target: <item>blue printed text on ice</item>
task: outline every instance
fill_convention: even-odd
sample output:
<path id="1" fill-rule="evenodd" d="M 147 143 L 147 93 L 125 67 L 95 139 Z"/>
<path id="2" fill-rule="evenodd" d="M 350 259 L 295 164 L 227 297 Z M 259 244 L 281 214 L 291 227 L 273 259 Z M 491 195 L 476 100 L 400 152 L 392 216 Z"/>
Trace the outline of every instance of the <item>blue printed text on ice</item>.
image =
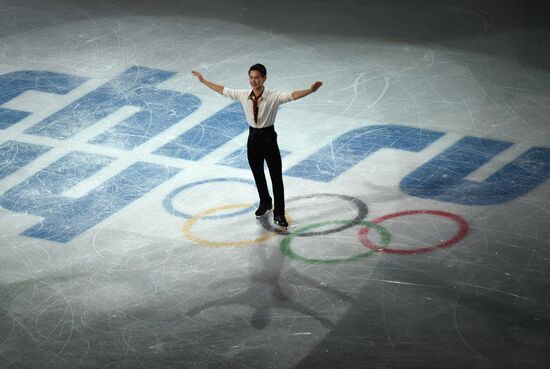
<path id="1" fill-rule="evenodd" d="M 27 142 L 25 135 L 40 136 L 64 142 L 122 108 L 129 106 L 139 109 L 135 113 L 89 140 L 89 144 L 125 150 L 133 150 L 182 120 L 201 107 L 201 99 L 191 94 L 162 89 L 158 85 L 174 76 L 174 72 L 142 67 L 133 67 L 28 128 L 16 139 L 0 140 L 0 181 L 50 150 L 51 146 Z M 11 188 L 4 191 L 0 199 L 0 205 L 10 211 L 33 214 L 44 218 L 40 223 L 24 231 L 22 235 L 60 242 L 68 242 L 178 173 L 180 169 L 138 160 L 81 198 L 62 196 L 63 192 L 91 176 L 114 161 L 116 157 L 73 151 Z M 400 182 L 400 190 L 409 195 L 438 201 L 478 206 L 500 204 L 521 197 L 547 180 L 550 175 L 550 147 L 531 147 L 482 181 L 473 181 L 466 178 L 514 143 L 466 135 L 442 152 L 409 173 Z M 408 152 L 420 152 L 442 137 L 445 132 L 385 124 L 359 127 L 334 138 L 326 145 L 288 169 L 284 175 L 319 182 L 330 182 L 341 176 L 370 155 L 384 148 Z M 200 160 L 245 131 L 248 127 L 240 103 L 233 103 L 153 151 L 154 155 L 194 161 Z M 84 77 L 46 71 L 20 71 L 0 75 L 0 106 L 29 90 L 64 95 L 86 82 Z M 0 134 L 28 117 L 30 112 L 0 107 Z M 244 150 L 237 150 L 218 163 L 242 169 L 243 164 L 236 160 Z"/>

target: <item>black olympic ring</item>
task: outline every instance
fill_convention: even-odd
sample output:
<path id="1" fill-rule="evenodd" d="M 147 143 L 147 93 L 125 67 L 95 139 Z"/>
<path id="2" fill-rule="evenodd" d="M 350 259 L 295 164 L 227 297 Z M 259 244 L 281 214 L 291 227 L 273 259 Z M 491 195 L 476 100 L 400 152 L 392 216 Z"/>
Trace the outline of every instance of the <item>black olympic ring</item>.
<path id="1" fill-rule="evenodd" d="M 352 227 L 362 222 L 368 214 L 368 206 L 361 200 L 351 196 L 339 194 L 327 193 L 319 193 L 321 194 L 316 194 L 294 197 L 287 200 L 287 202 L 291 202 L 306 199 L 320 197 L 335 197 L 351 202 L 357 209 L 358 215 L 345 224 L 336 228 L 323 231 L 313 232 L 307 232 L 301 233 L 297 236 L 305 237 L 324 235 L 338 232 Z M 288 235 L 292 233 L 287 230 L 276 227 L 269 223 L 268 217 L 260 218 L 260 224 L 268 231 L 283 235 Z"/>

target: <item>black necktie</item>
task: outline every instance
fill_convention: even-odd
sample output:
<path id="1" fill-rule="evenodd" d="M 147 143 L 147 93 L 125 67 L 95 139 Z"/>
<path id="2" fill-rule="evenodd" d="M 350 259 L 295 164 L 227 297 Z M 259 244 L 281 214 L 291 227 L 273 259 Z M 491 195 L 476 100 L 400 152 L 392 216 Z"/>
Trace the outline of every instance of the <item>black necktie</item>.
<path id="1" fill-rule="evenodd" d="M 253 108 L 254 120 L 256 124 L 258 120 L 258 113 L 259 111 L 258 102 L 261 97 L 263 93 L 263 90 L 258 97 L 254 93 L 254 91 L 252 94 Z"/>

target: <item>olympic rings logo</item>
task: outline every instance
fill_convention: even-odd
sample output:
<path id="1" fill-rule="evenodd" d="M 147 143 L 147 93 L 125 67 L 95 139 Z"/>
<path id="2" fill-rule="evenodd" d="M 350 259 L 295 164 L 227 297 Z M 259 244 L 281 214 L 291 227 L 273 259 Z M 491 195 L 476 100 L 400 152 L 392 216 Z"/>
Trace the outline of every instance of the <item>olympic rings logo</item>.
<path id="1" fill-rule="evenodd" d="M 205 246 L 216 247 L 241 247 L 263 242 L 278 236 L 283 236 L 280 246 L 282 253 L 291 259 L 311 264 L 333 264 L 357 261 L 370 257 L 378 253 L 399 254 L 416 254 L 430 252 L 457 244 L 465 238 L 469 230 L 468 222 L 458 215 L 449 212 L 437 210 L 408 210 L 385 215 L 370 221 L 365 220 L 368 213 L 368 207 L 361 199 L 346 195 L 329 193 L 315 194 L 290 198 L 286 200 L 287 204 L 291 204 L 296 201 L 308 199 L 330 198 L 345 201 L 350 207 L 354 208 L 356 216 L 352 219 L 346 220 L 328 220 L 305 226 L 292 230 L 284 230 L 272 225 L 267 217 L 261 218 L 260 223 L 265 232 L 258 237 L 237 241 L 215 241 L 202 238 L 193 233 L 193 228 L 198 222 L 238 216 L 254 210 L 257 204 L 252 205 L 240 203 L 221 206 L 205 210 L 193 215 L 177 210 L 173 203 L 176 196 L 190 188 L 216 182 L 233 182 L 254 185 L 253 181 L 240 178 L 214 178 L 195 182 L 182 186 L 172 192 L 165 198 L 164 205 L 165 209 L 176 216 L 186 219 L 183 228 L 184 236 L 194 242 Z M 456 224 L 457 231 L 451 238 L 431 246 L 420 247 L 397 248 L 391 245 L 392 238 L 388 229 L 381 224 L 387 220 L 414 215 L 429 215 L 443 218 Z M 366 250 L 355 255 L 338 258 L 316 258 L 299 255 L 291 246 L 297 238 L 322 236 L 343 231 L 355 226 L 360 226 L 358 233 L 358 239 L 360 243 Z M 373 242 L 369 236 L 373 230 L 379 237 L 378 243 Z M 288 220 L 292 225 L 292 215 L 287 213 Z"/>

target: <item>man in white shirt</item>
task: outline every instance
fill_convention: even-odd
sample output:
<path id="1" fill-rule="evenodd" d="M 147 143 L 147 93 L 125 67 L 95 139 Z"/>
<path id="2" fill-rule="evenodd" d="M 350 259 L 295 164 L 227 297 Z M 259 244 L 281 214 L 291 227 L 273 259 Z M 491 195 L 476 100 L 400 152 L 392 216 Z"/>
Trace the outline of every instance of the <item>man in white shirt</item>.
<path id="1" fill-rule="evenodd" d="M 272 183 L 274 200 L 274 223 L 284 228 L 288 226 L 285 216 L 284 188 L 282 177 L 282 168 L 280 152 L 277 143 L 277 135 L 274 129 L 274 124 L 279 105 L 290 101 L 299 99 L 317 91 L 322 84 L 320 81 L 314 82 L 309 89 L 283 93 L 279 92 L 266 90 L 264 84 L 267 78 L 266 68 L 261 64 L 255 64 L 249 68 L 249 83 L 253 90 L 234 90 L 206 80 L 200 72 L 192 71 L 193 75 L 197 77 L 200 82 L 217 92 L 242 103 L 249 126 L 249 135 L 247 145 L 247 151 L 248 161 L 253 174 L 260 199 L 260 204 L 254 215 L 258 217 L 265 215 L 272 207 L 272 199 L 269 194 L 264 171 L 264 159 L 267 163 Z"/>

